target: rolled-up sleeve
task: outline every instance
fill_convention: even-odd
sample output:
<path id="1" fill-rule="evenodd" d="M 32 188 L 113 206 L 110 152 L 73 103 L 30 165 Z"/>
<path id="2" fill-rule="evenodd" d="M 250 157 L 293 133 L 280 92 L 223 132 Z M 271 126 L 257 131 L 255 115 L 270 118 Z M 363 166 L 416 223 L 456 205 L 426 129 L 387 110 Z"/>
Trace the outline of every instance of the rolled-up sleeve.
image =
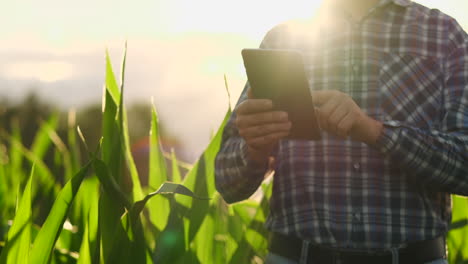
<path id="1" fill-rule="evenodd" d="M 247 159 L 247 146 L 244 140 L 239 136 L 238 131 L 235 125 L 236 114 L 234 110 L 224 130 L 221 148 L 216 157 L 215 170 L 215 181 L 217 190 L 223 197 L 226 202 L 231 203 L 246 199 L 255 192 L 263 180 L 268 166 L 262 167 Z M 238 104 L 247 98 L 246 93 L 249 84 L 247 84 L 239 100 Z"/>

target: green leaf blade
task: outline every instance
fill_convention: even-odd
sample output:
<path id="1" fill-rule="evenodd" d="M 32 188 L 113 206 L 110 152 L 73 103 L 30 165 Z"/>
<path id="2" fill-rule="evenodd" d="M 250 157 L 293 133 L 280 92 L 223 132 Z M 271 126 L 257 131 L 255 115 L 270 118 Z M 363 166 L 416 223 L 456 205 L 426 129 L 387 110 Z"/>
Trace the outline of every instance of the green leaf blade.
<path id="1" fill-rule="evenodd" d="M 99 180 L 103 187 L 105 192 L 111 199 L 114 203 L 118 203 L 119 206 L 126 207 L 127 209 L 131 208 L 131 203 L 127 198 L 125 194 L 120 188 L 112 176 L 109 167 L 102 161 L 98 159 L 94 159 L 92 162 L 93 167 Z"/>
<path id="2" fill-rule="evenodd" d="M 175 153 L 174 149 L 172 149 L 171 154 L 172 172 L 172 181 L 175 183 L 181 183 L 182 179 L 182 177 L 180 173 L 178 161 Z"/>
<path id="3" fill-rule="evenodd" d="M 105 78 L 106 89 L 110 94 L 113 101 L 116 105 L 118 105 L 121 99 L 121 95 L 116 81 L 113 69 L 108 50 L 106 50 L 106 80 Z"/>
<path id="4" fill-rule="evenodd" d="M 27 184 L 12 225 L 8 233 L 8 240 L 5 247 L 2 251 L 0 258 L 0 263 L 17 264 L 28 263 L 31 241 L 32 212 L 32 185 L 34 174 L 34 165 L 31 170 L 31 174 L 27 183 Z"/>
<path id="5" fill-rule="evenodd" d="M 62 229 L 67 215 L 70 210 L 70 206 L 84 178 L 87 174 L 92 163 L 89 163 L 81 169 L 64 187 L 60 192 L 44 224 L 36 237 L 30 256 L 31 262 L 35 264 L 48 263 L 48 262 L 53 251 L 54 246 Z"/>
<path id="6" fill-rule="evenodd" d="M 468 262 L 468 198 L 455 195 L 452 195 L 452 224 L 450 230 L 447 235 L 448 257 L 449 263 L 464 263 Z"/>
<path id="7" fill-rule="evenodd" d="M 57 128 L 58 122 L 59 121 L 58 114 L 56 113 L 51 116 L 48 120 L 41 125 L 34 139 L 31 150 L 38 158 L 42 159 L 52 143 L 51 138 L 50 140 L 49 132 L 50 130 L 54 130 Z"/>
<path id="8" fill-rule="evenodd" d="M 214 165 L 216 156 L 220 148 L 223 130 L 232 112 L 228 111 L 225 116 L 223 121 L 219 129 L 202 155 L 193 168 L 189 172 L 184 180 L 183 185 L 190 189 L 195 193 L 203 197 L 213 197 L 215 190 L 214 181 L 215 183 L 215 176 Z M 209 210 L 210 202 L 208 201 L 193 201 L 182 196 L 176 197 L 177 201 L 189 209 L 190 207 L 188 233 L 188 241 L 191 242 L 194 238 L 205 218 Z"/>
<path id="9" fill-rule="evenodd" d="M 152 114 L 150 136 L 150 146 L 149 169 L 149 186 L 151 190 L 155 190 L 167 180 L 167 170 L 164 156 L 161 149 L 158 118 L 156 110 L 153 105 Z M 151 223 L 159 230 L 164 229 L 167 224 L 170 210 L 169 203 L 166 197 L 161 196 L 157 196 L 149 201 L 148 205 Z"/>

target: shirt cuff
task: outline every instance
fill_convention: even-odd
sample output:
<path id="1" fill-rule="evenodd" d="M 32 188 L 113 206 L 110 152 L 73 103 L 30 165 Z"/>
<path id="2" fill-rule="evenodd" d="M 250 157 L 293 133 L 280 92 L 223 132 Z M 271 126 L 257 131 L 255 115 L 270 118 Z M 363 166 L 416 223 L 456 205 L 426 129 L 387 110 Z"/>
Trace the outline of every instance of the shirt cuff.
<path id="1" fill-rule="evenodd" d="M 387 121 L 389 122 L 384 122 L 382 132 L 378 139 L 377 140 L 373 145 L 373 147 L 377 149 L 381 152 L 384 153 L 388 153 L 395 149 L 397 147 L 399 138 L 402 130 L 403 129 L 402 125 L 395 121 Z"/>
<path id="2" fill-rule="evenodd" d="M 253 161 L 248 158 L 248 147 L 245 141 L 243 139 L 240 144 L 240 148 L 241 152 L 240 153 L 240 157 L 242 164 L 243 168 L 244 167 L 250 172 L 255 173 L 253 174 L 260 173 L 265 173 L 268 168 L 268 162 L 263 165 L 261 165 Z"/>

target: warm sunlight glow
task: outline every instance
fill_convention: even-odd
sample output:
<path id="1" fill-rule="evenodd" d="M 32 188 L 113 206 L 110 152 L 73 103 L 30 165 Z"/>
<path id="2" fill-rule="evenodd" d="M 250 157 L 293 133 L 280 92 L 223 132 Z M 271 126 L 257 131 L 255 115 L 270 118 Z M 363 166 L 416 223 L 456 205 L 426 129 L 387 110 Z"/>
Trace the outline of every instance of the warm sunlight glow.
<path id="1" fill-rule="evenodd" d="M 4 71 L 5 77 L 12 79 L 33 79 L 49 83 L 69 79 L 73 76 L 73 66 L 68 63 L 57 61 L 50 61 L 48 62 L 20 62 L 8 65 Z"/>
<path id="2" fill-rule="evenodd" d="M 322 2 L 319 0 L 298 0 L 282 1 L 260 0 L 256 1 L 244 0 L 232 1 L 228 2 L 213 0 L 207 0 L 205 1 L 174 1 L 170 4 L 175 12 L 171 23 L 172 30 L 180 32 L 186 31 L 229 32 L 238 32 L 256 39 L 261 38 L 266 31 L 275 25 L 282 22 L 293 19 L 304 19 L 313 16 L 315 12 Z"/>

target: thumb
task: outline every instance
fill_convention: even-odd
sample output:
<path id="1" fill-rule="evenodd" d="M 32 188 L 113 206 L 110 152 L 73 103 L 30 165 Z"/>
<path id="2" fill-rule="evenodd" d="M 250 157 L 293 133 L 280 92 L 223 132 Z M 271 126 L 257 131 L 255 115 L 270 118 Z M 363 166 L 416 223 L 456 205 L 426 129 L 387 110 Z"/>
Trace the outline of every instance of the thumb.
<path id="1" fill-rule="evenodd" d="M 332 91 L 322 90 L 318 90 L 320 91 L 312 91 L 311 94 L 313 104 L 319 106 L 324 104 L 325 103 L 332 97 L 333 93 Z"/>

